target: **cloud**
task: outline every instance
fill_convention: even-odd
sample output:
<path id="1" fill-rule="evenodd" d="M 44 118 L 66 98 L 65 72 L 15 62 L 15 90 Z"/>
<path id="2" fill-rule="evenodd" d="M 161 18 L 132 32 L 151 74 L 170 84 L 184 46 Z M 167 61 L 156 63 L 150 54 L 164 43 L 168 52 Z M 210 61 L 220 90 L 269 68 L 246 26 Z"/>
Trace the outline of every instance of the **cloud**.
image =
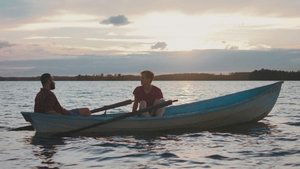
<path id="1" fill-rule="evenodd" d="M 5 47 L 0 48 L 1 52 L 0 53 L 0 61 L 9 60 L 22 60 L 27 59 L 25 60 L 42 59 L 60 58 L 63 56 L 68 56 L 61 54 L 65 51 L 59 51 L 59 49 L 54 49 L 54 45 L 34 44 L 19 43 L 15 44 L 11 44 L 7 45 L 7 43 L 3 43 Z M 1 47 L 1 43 L 0 41 L 0 45 Z M 77 53 L 79 53 L 78 50 Z"/>
<path id="2" fill-rule="evenodd" d="M 119 26 L 126 25 L 130 23 L 127 18 L 126 16 L 122 15 L 118 15 L 116 16 L 112 16 L 107 19 L 104 20 L 100 23 L 104 24 L 108 24 L 107 25 L 111 24 L 115 26 Z"/>
<path id="3" fill-rule="evenodd" d="M 125 42 L 132 43 L 147 44 L 151 44 L 149 43 L 154 40 L 151 39 L 148 39 L 144 38 L 146 39 L 139 38 L 141 39 L 136 38 L 138 39 L 128 38 L 84 38 L 84 40 L 89 41 L 97 41 L 112 42 Z"/>
<path id="4" fill-rule="evenodd" d="M 148 69 L 152 70 L 157 73 L 190 72 L 224 72 L 251 71 L 262 68 L 271 69 L 277 69 L 291 71 L 299 70 L 300 64 L 299 56 L 300 50 L 285 50 L 281 49 L 259 50 L 232 50 L 220 49 L 218 50 L 197 50 L 186 52 L 154 52 L 147 54 L 123 55 L 117 55 L 109 56 L 105 55 L 91 56 L 86 55 L 73 58 L 53 59 L 20 60 L 16 61 L 0 61 L 0 67 L 5 67 L 5 70 L 0 69 L 0 76 L 29 76 L 38 75 L 43 72 L 50 72 L 56 75 L 69 75 L 88 74 L 111 73 L 136 73 L 141 70 Z M 21 68 L 32 68 L 25 70 L 18 70 L 19 66 Z"/>
<path id="5" fill-rule="evenodd" d="M 228 45 L 224 48 L 230 50 L 238 50 L 239 48 L 239 46 L 232 45 Z"/>
<path id="6" fill-rule="evenodd" d="M 27 37 L 23 39 L 29 40 L 40 39 L 69 39 L 73 37 L 61 36 L 30 36 L 32 37 Z"/>
<path id="7" fill-rule="evenodd" d="M 62 0 L 58 3 L 55 1 L 15 0 L 0 1 L 0 17 L 2 24 L 4 20 L 12 21 L 25 19 L 51 15 L 63 10 L 66 11 L 71 11 L 77 13 L 82 13 L 93 14 L 100 16 L 110 15 L 116 13 L 120 13 L 128 15 L 140 15 L 153 12 L 158 12 L 179 11 L 183 13 L 190 14 L 220 13 L 245 13 L 253 15 L 276 16 L 300 17 L 300 12 L 299 8 L 300 4 L 300 0 L 290 0 L 286 1 L 280 0 L 265 1 L 257 0 L 242 0 L 215 0 L 211 1 L 203 0 L 189 0 L 188 2 L 180 0 L 154 0 L 150 1 L 146 0 L 133 0 L 129 1 L 119 0 Z M 91 5 L 85 5 L 87 4 L 93 4 Z"/>
<path id="8" fill-rule="evenodd" d="M 270 50 L 272 47 L 268 45 L 264 44 L 258 44 L 250 46 L 250 49 L 259 50 Z"/>
<path id="9" fill-rule="evenodd" d="M 268 1 L 254 0 L 248 1 L 250 0 L 214 0 L 210 1 L 204 0 L 189 0 L 188 2 L 180 0 L 132 0 L 128 1 L 120 0 L 103 0 L 99 1 L 95 0 L 64 0 L 65 7 L 64 5 L 65 10 L 75 10 L 79 12 L 85 12 L 96 13 L 99 15 L 104 15 L 116 13 L 120 13 L 128 15 L 139 15 L 147 13 L 155 12 L 178 11 L 188 14 L 194 14 L 217 13 L 244 13 L 261 15 L 280 16 L 300 16 L 300 12 L 299 8 L 300 4 L 299 0 L 288 0 L 290 1 L 276 0 Z M 58 7 L 62 5 L 60 3 L 56 3 Z M 84 4 L 92 4 L 94 5 L 87 6 Z"/>
<path id="10" fill-rule="evenodd" d="M 164 42 L 158 42 L 150 47 L 152 48 L 150 49 L 158 49 L 162 50 L 166 48 L 167 46 L 168 45 Z"/>
<path id="11" fill-rule="evenodd" d="M 71 58 L 79 56 L 83 56 L 104 55 L 108 56 L 127 53 L 132 53 L 123 50 L 129 49 L 129 51 L 131 46 L 143 44 L 142 42 L 137 42 L 131 41 L 130 45 L 126 46 L 128 42 L 120 42 L 120 44 L 124 43 L 124 48 L 113 48 L 107 45 L 100 45 L 100 47 L 89 45 L 80 45 L 76 46 L 76 45 L 59 44 L 55 42 L 51 43 L 43 43 L 45 40 L 42 36 L 41 39 L 38 38 L 34 39 L 30 39 L 37 41 L 34 43 L 23 43 L 11 44 L 10 43 L 11 47 L 6 47 L 0 48 L 0 62 L 3 61 L 29 60 L 48 59 Z M 6 46 L 8 46 L 7 43 L 2 43 Z M 57 36 L 53 39 L 56 40 Z M 60 38 L 59 36 L 59 41 L 61 41 Z"/>
<path id="12" fill-rule="evenodd" d="M 223 44 L 225 45 L 225 49 L 230 50 L 239 50 L 239 46 L 235 45 L 232 45 L 228 43 L 228 42 L 223 40 L 222 43 Z"/>
<path id="13" fill-rule="evenodd" d="M 0 49 L 3 48 L 14 46 L 16 45 L 14 44 L 12 44 L 7 41 L 1 41 L 0 39 Z"/>

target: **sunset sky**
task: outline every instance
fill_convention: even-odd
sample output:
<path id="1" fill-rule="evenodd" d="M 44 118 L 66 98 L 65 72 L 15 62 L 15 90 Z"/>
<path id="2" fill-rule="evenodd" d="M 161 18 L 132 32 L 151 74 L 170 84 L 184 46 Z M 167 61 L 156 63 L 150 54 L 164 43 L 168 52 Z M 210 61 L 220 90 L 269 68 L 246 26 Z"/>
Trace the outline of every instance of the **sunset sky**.
<path id="1" fill-rule="evenodd" d="M 49 72 L 58 75 L 94 74 L 103 73 L 137 73 L 144 69 L 150 69 L 157 73 L 190 72 L 222 72 L 249 71 L 262 68 L 288 70 L 300 70 L 300 0 L 274 0 L 270 1 L 252 0 L 116 0 L 0 0 L 0 76 L 25 76 L 38 75 L 44 72 Z"/>

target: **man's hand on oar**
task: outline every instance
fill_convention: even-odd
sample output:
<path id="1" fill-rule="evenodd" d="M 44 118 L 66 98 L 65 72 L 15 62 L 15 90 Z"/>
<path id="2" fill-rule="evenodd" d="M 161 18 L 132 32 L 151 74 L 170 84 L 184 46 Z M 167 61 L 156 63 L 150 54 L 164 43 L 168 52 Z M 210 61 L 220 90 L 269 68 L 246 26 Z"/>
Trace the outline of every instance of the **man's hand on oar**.
<path id="1" fill-rule="evenodd" d="M 65 132 L 63 132 L 59 133 L 53 135 L 55 136 L 66 136 L 74 134 L 81 131 L 95 127 L 106 124 L 116 121 L 124 119 L 132 116 L 139 115 L 139 114 L 147 112 L 164 107 L 171 105 L 173 102 L 177 102 L 179 100 L 169 100 L 161 103 L 147 108 L 132 112 L 126 113 L 116 117 L 108 119 L 109 120 L 102 121 L 98 123 L 84 127 L 77 129 L 72 130 Z"/>
<path id="2" fill-rule="evenodd" d="M 97 112 L 104 111 L 115 108 L 128 105 L 132 103 L 133 101 L 134 100 L 129 100 L 131 99 L 127 100 L 113 104 L 104 106 L 102 107 L 91 110 L 91 113 L 95 113 Z M 33 131 L 34 129 L 32 125 L 27 125 L 29 126 L 24 126 L 10 129 L 10 131 L 22 131 L 24 130 Z"/>

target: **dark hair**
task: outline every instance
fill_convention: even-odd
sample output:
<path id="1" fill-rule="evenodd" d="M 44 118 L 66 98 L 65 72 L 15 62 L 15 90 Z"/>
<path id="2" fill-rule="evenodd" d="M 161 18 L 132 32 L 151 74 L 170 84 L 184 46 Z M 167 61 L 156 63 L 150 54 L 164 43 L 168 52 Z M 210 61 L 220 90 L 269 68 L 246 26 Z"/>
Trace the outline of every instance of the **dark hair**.
<path id="1" fill-rule="evenodd" d="M 51 78 L 51 75 L 49 73 L 45 73 L 41 75 L 40 80 L 43 85 Z"/>
<path id="2" fill-rule="evenodd" d="M 141 74 L 141 75 L 145 75 L 146 78 L 153 80 L 154 78 L 154 73 L 148 70 L 144 70 L 146 71 L 142 71 Z"/>

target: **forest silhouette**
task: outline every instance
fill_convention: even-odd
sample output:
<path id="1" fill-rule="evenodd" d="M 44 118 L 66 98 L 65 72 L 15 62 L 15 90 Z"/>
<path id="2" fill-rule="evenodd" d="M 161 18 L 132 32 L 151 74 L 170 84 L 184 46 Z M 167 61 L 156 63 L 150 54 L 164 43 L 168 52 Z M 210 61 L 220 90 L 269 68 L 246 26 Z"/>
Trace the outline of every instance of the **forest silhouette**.
<path id="1" fill-rule="evenodd" d="M 290 71 L 274 70 L 262 69 L 260 70 L 255 70 L 251 72 L 235 72 L 227 74 L 194 73 L 185 73 L 165 74 L 157 75 L 154 80 L 165 81 L 186 81 L 209 80 L 300 80 L 300 71 Z M 88 75 L 66 76 L 54 76 L 55 81 L 133 81 L 140 80 L 140 75 L 133 75 L 111 74 L 101 74 L 103 73 L 95 75 Z M 0 81 L 38 81 L 40 77 L 38 75 L 34 77 L 0 77 Z"/>

